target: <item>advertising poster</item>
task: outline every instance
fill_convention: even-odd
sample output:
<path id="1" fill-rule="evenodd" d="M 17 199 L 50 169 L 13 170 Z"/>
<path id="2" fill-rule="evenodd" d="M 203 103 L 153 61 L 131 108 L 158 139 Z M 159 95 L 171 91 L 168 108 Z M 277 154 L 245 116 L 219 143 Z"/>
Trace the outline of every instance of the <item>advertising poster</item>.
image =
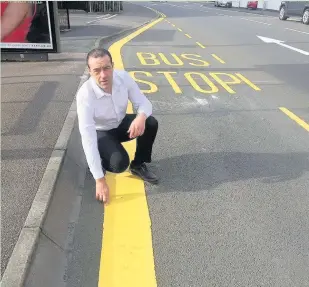
<path id="1" fill-rule="evenodd" d="M 4 52 L 56 52 L 56 46 L 55 27 L 53 13 L 54 13 L 53 8 L 52 1 L 1 1 L 1 50 Z"/>

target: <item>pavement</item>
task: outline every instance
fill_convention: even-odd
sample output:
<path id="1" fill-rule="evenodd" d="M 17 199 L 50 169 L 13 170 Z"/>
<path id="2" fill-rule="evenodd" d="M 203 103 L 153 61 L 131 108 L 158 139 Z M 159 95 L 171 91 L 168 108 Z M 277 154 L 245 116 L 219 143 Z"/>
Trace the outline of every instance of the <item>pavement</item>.
<path id="1" fill-rule="evenodd" d="M 282 21 L 270 15 L 256 15 L 241 11 L 183 2 L 149 2 L 144 4 L 166 14 L 165 19 L 132 39 L 121 50 L 124 67 L 137 81 L 141 89 L 153 103 L 154 115 L 160 123 L 151 166 L 162 179 L 157 187 L 145 183 L 145 195 L 131 192 L 130 186 L 122 187 L 124 194 L 114 199 L 116 203 L 102 212 L 102 206 L 94 200 L 95 184 L 88 173 L 82 192 L 82 201 L 76 225 L 71 260 L 67 270 L 67 286 L 197 286 L 300 286 L 308 286 L 309 278 L 309 224 L 309 195 L 309 126 L 308 83 L 309 57 L 299 51 L 309 52 L 308 26 L 294 21 Z M 134 235 L 132 213 L 141 215 L 136 220 L 143 228 L 142 219 L 149 216 L 151 223 Z M 115 258 L 101 242 L 118 241 L 125 235 Z M 256 36 L 260 36 L 284 41 L 285 46 L 274 43 L 266 43 Z M 104 284 L 103 274 L 109 276 L 108 272 L 115 274 L 113 285 Z M 115 215 L 114 222 L 117 226 L 111 227 L 111 214 Z M 151 273 L 143 273 L 155 268 L 155 279 Z M 118 178 L 117 186 L 127 175 Z M 135 244 L 128 243 L 134 236 Z M 140 284 L 148 278 L 149 284 Z M 152 260 L 145 259 L 150 253 Z M 140 199 L 145 197 L 147 203 Z"/>
<path id="2" fill-rule="evenodd" d="M 86 54 L 99 39 L 103 45 L 108 37 L 118 35 L 131 30 L 154 18 L 154 12 L 146 8 L 125 2 L 123 12 L 118 15 L 102 15 L 94 13 L 73 12 L 70 17 L 72 30 L 61 33 L 61 53 L 49 55 L 49 62 L 27 62 L 21 63 L 1 62 L 1 74 L 2 134 L 1 171 L 2 175 L 1 182 L 2 187 L 1 200 L 2 221 L 1 226 L 1 278 L 4 272 L 41 181 L 45 170 L 75 95 L 79 83 L 86 67 L 85 62 Z"/>

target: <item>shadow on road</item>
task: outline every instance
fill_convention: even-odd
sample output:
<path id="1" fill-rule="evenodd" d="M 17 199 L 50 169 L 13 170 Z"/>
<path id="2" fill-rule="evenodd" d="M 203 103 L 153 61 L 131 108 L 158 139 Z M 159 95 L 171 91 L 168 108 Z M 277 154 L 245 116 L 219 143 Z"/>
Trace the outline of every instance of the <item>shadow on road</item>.
<path id="1" fill-rule="evenodd" d="M 280 153 L 276 154 L 272 153 L 253 153 L 231 152 L 214 152 L 212 153 L 200 153 L 177 156 L 155 161 L 154 164 L 158 165 L 158 173 L 161 179 L 160 186 L 165 192 L 174 190 L 186 192 L 208 190 L 216 187 L 223 183 L 233 182 L 241 180 L 246 180 L 255 179 L 263 183 L 271 183 L 288 181 L 301 177 L 305 172 L 309 171 L 309 153 Z"/>

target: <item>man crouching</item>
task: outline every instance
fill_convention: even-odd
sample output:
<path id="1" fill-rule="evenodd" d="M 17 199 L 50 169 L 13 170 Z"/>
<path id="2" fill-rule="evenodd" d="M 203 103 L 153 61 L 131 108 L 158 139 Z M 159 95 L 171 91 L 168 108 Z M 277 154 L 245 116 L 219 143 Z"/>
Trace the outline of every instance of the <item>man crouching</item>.
<path id="1" fill-rule="evenodd" d="M 123 172 L 129 167 L 132 174 L 136 175 L 148 182 L 153 183 L 157 183 L 158 179 L 156 175 L 149 171 L 145 163 L 151 162 L 152 149 L 156 136 L 158 128 L 158 122 L 152 115 L 152 105 L 145 95 L 141 92 L 137 84 L 126 71 L 114 70 L 114 66 L 111 55 L 107 49 L 98 48 L 90 51 L 87 56 L 87 61 L 90 77 L 80 88 L 77 94 L 77 112 L 82 143 L 88 165 L 91 172 L 96 182 L 96 198 L 104 203 L 108 203 L 109 199 L 109 189 L 105 179 L 106 171 L 117 173 Z M 130 164 L 128 155 L 121 143 L 137 138 L 137 145 L 134 159 Z M 126 114 L 129 99 L 137 113 L 135 114 Z"/>

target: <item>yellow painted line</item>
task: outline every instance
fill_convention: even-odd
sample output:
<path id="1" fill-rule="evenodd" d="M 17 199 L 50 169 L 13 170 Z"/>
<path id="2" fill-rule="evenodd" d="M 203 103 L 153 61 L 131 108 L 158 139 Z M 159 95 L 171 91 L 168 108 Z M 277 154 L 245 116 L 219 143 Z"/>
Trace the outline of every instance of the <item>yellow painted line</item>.
<path id="1" fill-rule="evenodd" d="M 166 18 L 166 15 L 163 13 L 157 10 L 147 6 L 141 5 L 142 6 L 153 11 L 161 16 L 161 17 Z"/>
<path id="2" fill-rule="evenodd" d="M 196 44 L 200 46 L 201 48 L 205 48 L 205 46 L 203 46 L 200 42 L 196 42 Z"/>
<path id="3" fill-rule="evenodd" d="M 182 32 L 182 29 L 180 28 L 177 29 L 181 32 Z"/>
<path id="4" fill-rule="evenodd" d="M 110 189 L 110 203 L 104 209 L 104 215 L 103 238 L 101 253 L 98 287 L 157 287 L 152 244 L 151 224 L 144 187 L 144 182 L 127 171 L 120 174 L 106 173 L 106 179 Z M 161 17 L 124 38 L 112 44 L 109 50 L 113 57 L 115 69 L 123 70 L 124 66 L 121 54 L 122 47 L 128 42 L 145 31 L 162 21 L 165 17 Z M 134 140 L 123 144 L 132 161 L 136 147 L 136 141 Z M 127 113 L 133 113 L 132 103 L 128 103 Z"/>
<path id="5" fill-rule="evenodd" d="M 170 24 L 174 27 L 176 27 L 176 25 L 174 24 Z"/>
<path id="6" fill-rule="evenodd" d="M 225 61 L 224 61 L 219 57 L 215 54 L 212 54 L 213 57 L 220 62 L 220 63 L 225 64 Z"/>
<path id="7" fill-rule="evenodd" d="M 177 74 L 177 72 L 156 72 L 159 74 L 164 74 L 167 80 L 172 87 L 175 93 L 177 94 L 181 94 L 182 92 L 176 81 L 175 81 L 171 75 L 172 74 Z"/>
<path id="8" fill-rule="evenodd" d="M 278 108 L 289 117 L 302 127 L 309 132 L 309 124 L 307 123 L 303 120 L 287 109 L 288 108 L 283 107 Z"/>
<path id="9" fill-rule="evenodd" d="M 240 73 L 236 73 L 237 76 L 248 85 L 252 88 L 257 91 L 261 91 L 261 89 L 255 85 L 249 80 Z"/>
<path id="10" fill-rule="evenodd" d="M 185 34 L 188 38 L 192 38 L 189 34 Z"/>

